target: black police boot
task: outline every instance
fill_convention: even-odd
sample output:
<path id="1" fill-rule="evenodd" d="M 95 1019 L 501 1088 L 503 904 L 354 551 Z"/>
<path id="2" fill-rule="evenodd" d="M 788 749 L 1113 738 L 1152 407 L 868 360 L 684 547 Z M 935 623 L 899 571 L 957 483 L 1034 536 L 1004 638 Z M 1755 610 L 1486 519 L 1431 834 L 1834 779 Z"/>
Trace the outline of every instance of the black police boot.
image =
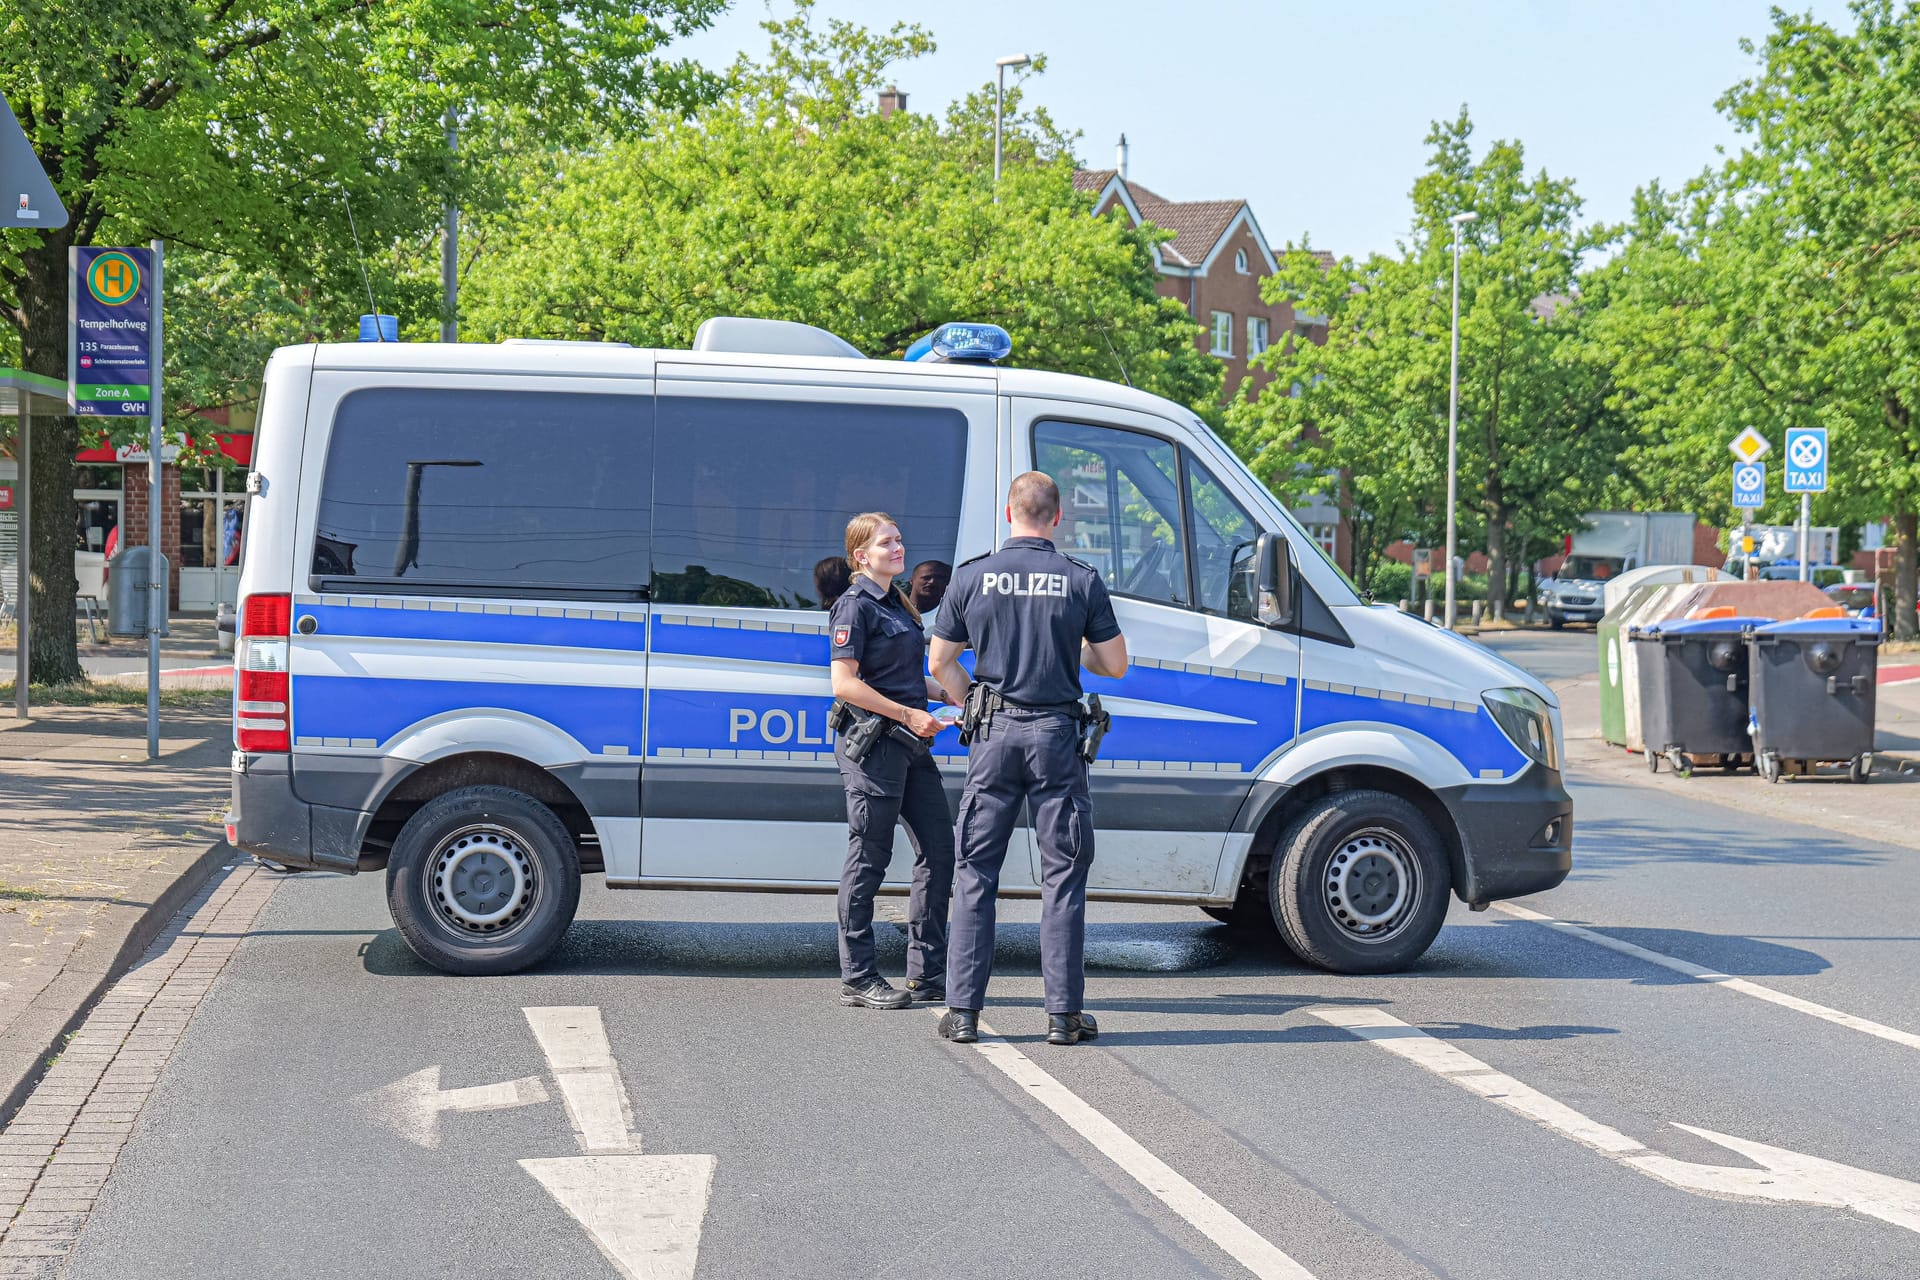
<path id="1" fill-rule="evenodd" d="M 942 1038 L 955 1043 L 975 1043 L 978 1039 L 978 1026 L 979 1012 L 975 1010 L 949 1009 L 943 1016 L 938 1027 L 938 1033 Z"/>
<path id="2" fill-rule="evenodd" d="M 913 998 L 906 992 L 894 988 L 882 977 L 875 975 L 849 983 L 844 983 L 838 1000 L 842 1006 L 890 1010 L 907 1007 Z"/>
<path id="3" fill-rule="evenodd" d="M 1070 1045 L 1082 1041 L 1090 1041 L 1097 1038 L 1098 1028 L 1096 1021 L 1091 1015 L 1081 1012 L 1062 1014 L 1048 1014 L 1047 1043 L 1054 1045 Z"/>
<path id="4" fill-rule="evenodd" d="M 946 995 L 943 979 L 910 979 L 906 983 L 906 989 L 913 1002 L 931 1005 L 945 1005 Z"/>

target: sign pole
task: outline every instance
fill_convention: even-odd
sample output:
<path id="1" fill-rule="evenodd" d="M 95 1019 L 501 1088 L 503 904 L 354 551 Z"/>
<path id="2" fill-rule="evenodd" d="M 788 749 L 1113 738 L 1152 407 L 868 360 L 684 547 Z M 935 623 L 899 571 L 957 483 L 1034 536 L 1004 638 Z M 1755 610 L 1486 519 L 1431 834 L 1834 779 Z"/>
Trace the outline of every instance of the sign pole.
<path id="1" fill-rule="evenodd" d="M 18 417 L 20 435 L 18 457 L 18 589 L 16 599 L 16 717 L 21 720 L 29 719 L 30 656 L 31 510 L 32 424 L 31 393 L 21 393 L 21 405 Z"/>
<path id="2" fill-rule="evenodd" d="M 151 761 L 159 758 L 159 639 L 166 620 L 169 600 L 168 577 L 161 557 L 163 424 L 163 242 L 157 238 L 151 242 L 152 257 L 151 386 L 149 390 L 148 499 L 150 596 L 148 610 L 147 756 Z"/>
<path id="3" fill-rule="evenodd" d="M 1810 493 L 1802 491 L 1801 500 L 1799 539 L 1799 582 L 1810 582 L 1810 568 L 1808 562 L 1809 547 Z"/>

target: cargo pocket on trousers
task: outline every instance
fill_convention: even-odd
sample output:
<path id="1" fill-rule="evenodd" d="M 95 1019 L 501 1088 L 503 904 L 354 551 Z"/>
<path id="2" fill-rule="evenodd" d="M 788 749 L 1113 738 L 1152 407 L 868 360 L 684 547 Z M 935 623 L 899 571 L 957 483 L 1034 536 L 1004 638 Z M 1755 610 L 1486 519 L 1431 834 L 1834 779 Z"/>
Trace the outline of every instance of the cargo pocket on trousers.
<path id="1" fill-rule="evenodd" d="M 1067 822 L 1067 836 L 1071 857 L 1076 865 L 1084 865 L 1092 860 L 1094 849 L 1094 834 L 1090 799 L 1076 797 L 1072 802 Z"/>

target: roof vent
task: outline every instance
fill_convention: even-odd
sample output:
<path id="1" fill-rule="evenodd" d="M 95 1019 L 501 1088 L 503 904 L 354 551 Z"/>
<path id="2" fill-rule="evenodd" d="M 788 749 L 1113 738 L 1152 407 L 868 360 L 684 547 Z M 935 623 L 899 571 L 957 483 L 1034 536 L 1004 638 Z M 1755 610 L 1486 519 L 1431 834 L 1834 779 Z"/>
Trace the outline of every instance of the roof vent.
<path id="1" fill-rule="evenodd" d="M 796 322 L 742 317 L 713 317 L 704 322 L 697 332 L 691 350 L 698 352 L 732 352 L 787 356 L 865 358 L 860 351 L 839 337 L 821 328 Z"/>

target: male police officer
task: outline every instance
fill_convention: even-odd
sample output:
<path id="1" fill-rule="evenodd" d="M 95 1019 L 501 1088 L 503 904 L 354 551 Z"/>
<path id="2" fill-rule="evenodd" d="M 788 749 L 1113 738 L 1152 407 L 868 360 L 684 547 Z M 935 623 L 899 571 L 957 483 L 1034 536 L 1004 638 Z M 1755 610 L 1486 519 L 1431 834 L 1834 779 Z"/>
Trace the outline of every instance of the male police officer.
<path id="1" fill-rule="evenodd" d="M 971 681 L 957 660 L 969 643 L 976 652 L 975 678 L 994 695 L 990 720 L 974 732 L 956 829 L 957 859 L 947 973 L 947 1011 L 939 1026 L 941 1037 L 961 1043 L 974 1041 L 993 958 L 996 899 L 1001 869 L 1022 803 L 1031 802 L 1040 851 L 1042 901 L 1041 950 L 1050 1043 L 1064 1045 L 1095 1038 L 1098 1025 L 1083 1010 L 1085 897 L 1094 847 L 1087 767 L 1080 755 L 1080 666 L 1111 679 L 1125 675 L 1128 651 L 1098 571 L 1057 551 L 1050 537 L 1060 518 L 1059 488 L 1047 474 L 1029 471 L 1013 480 L 1005 509 L 1013 534 L 998 551 L 966 562 L 955 571 L 934 630 L 929 663 L 933 678 L 954 697 L 967 694 Z"/>

